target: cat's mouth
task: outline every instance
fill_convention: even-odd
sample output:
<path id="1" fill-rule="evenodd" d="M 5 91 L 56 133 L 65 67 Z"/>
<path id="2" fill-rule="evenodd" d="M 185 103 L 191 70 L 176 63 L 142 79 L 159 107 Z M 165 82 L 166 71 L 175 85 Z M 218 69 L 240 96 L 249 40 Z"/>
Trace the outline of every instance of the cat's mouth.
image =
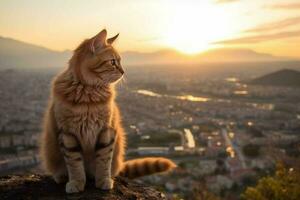
<path id="1" fill-rule="evenodd" d="M 117 74 L 115 74 L 115 75 L 111 77 L 106 81 L 105 82 L 106 85 L 112 84 L 116 84 L 117 83 L 123 78 L 123 74 L 121 72 Z"/>

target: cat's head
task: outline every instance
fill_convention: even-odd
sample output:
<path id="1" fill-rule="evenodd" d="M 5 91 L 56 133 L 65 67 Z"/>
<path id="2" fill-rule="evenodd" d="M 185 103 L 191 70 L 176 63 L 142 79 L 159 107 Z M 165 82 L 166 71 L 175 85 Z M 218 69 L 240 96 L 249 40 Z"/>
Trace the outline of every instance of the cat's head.
<path id="1" fill-rule="evenodd" d="M 117 38 L 119 34 L 111 38 L 107 39 L 107 31 L 104 29 L 92 38 L 88 39 L 81 43 L 74 53 L 70 61 L 70 68 L 78 80 L 83 83 L 91 85 L 99 84 L 102 85 L 109 85 L 115 83 L 123 77 L 124 71 L 121 65 L 121 60 L 120 56 L 117 51 L 113 48 L 112 44 Z"/>

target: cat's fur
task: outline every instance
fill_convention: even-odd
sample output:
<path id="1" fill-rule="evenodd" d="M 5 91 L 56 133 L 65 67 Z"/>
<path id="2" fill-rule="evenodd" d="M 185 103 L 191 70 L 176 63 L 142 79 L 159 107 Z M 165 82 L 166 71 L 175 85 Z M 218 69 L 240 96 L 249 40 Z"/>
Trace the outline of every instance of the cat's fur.
<path id="1" fill-rule="evenodd" d="M 125 135 L 120 120 L 120 116 L 118 108 L 114 100 L 115 96 L 114 84 L 122 78 L 124 72 L 120 62 L 120 57 L 116 50 L 111 46 L 113 42 L 119 35 L 106 40 L 107 30 L 103 30 L 92 38 L 84 41 L 74 52 L 67 69 L 54 78 L 52 88 L 51 96 L 45 118 L 41 149 L 41 157 L 45 168 L 53 177 L 57 183 L 68 181 L 66 185 L 66 192 L 71 193 L 79 192 L 84 190 L 87 175 L 95 178 L 96 187 L 103 189 L 111 189 L 113 186 L 113 177 L 120 175 L 132 178 L 170 170 L 176 166 L 173 162 L 164 158 L 144 158 L 124 162 Z"/>

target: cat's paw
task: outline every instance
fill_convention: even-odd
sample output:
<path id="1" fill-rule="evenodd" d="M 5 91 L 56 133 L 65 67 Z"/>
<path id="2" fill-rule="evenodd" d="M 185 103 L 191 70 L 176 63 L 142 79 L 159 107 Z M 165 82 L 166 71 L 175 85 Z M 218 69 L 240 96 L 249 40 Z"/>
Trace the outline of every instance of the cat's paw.
<path id="1" fill-rule="evenodd" d="M 54 181 L 58 184 L 62 183 L 66 183 L 68 179 L 67 175 L 63 174 L 54 174 L 53 177 Z"/>
<path id="2" fill-rule="evenodd" d="M 66 188 L 66 193 L 76 193 L 81 192 L 83 191 L 85 186 L 85 182 L 83 181 L 72 180 L 68 182 L 67 181 Z"/>
<path id="3" fill-rule="evenodd" d="M 112 189 L 114 184 L 114 180 L 111 178 L 106 178 L 102 179 L 96 180 L 96 187 L 102 190 L 110 190 Z"/>

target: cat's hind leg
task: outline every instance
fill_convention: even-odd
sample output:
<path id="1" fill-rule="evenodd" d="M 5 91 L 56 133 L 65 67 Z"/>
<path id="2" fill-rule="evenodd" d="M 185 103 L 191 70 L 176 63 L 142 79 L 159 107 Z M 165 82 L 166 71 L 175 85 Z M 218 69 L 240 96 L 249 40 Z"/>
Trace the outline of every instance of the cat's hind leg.
<path id="1" fill-rule="evenodd" d="M 43 167 L 46 171 L 47 173 L 51 174 L 56 183 L 59 183 L 66 182 L 67 176 L 67 172 L 63 155 L 60 149 L 58 138 L 57 134 L 50 129 L 47 130 L 47 132 L 43 132 L 43 138 L 42 143 L 40 149 L 40 154 L 42 162 Z"/>
<path id="2" fill-rule="evenodd" d="M 52 176 L 55 182 L 59 184 L 61 183 L 65 183 L 69 180 L 68 179 L 67 169 L 64 163 L 63 165 L 52 174 Z"/>

